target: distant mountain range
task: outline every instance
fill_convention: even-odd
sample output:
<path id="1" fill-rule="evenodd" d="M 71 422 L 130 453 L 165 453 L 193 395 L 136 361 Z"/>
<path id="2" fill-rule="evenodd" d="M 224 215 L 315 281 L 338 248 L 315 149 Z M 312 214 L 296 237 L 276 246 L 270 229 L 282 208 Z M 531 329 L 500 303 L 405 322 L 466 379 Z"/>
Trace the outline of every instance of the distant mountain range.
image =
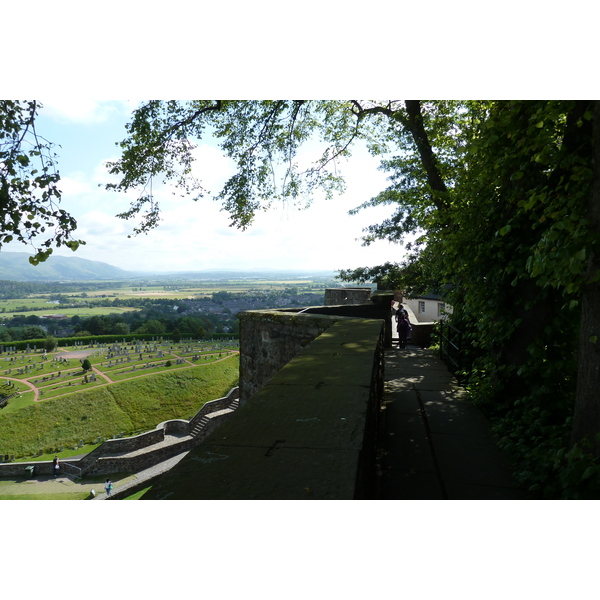
<path id="1" fill-rule="evenodd" d="M 130 273 L 106 263 L 74 257 L 51 256 L 44 262 L 34 266 L 29 263 L 29 254 L 16 252 L 2 252 L 0 254 L 0 279 L 14 281 L 76 281 L 87 280 L 120 279 L 132 277 Z"/>
<path id="2" fill-rule="evenodd" d="M 52 255 L 44 262 L 34 266 L 29 263 L 29 254 L 25 253 L 0 251 L 0 280 L 41 282 L 46 281 L 57 282 L 66 281 L 114 280 L 129 279 L 147 279 L 151 278 L 189 280 L 210 280 L 260 278 L 277 279 L 311 277 L 333 278 L 335 273 L 327 271 L 304 271 L 292 270 L 288 271 L 278 270 L 244 271 L 210 270 L 189 272 L 135 272 L 127 271 L 103 262 L 71 257 Z"/>

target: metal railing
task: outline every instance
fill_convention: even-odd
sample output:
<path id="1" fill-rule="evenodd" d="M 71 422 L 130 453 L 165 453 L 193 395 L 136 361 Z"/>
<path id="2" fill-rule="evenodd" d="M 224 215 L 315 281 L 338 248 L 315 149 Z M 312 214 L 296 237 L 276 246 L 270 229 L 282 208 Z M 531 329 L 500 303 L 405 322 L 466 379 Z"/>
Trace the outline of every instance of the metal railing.
<path id="1" fill-rule="evenodd" d="M 463 366 L 461 361 L 462 339 L 462 332 L 448 323 L 442 320 L 439 322 L 440 340 L 440 357 L 454 374 L 460 372 Z"/>
<path id="2" fill-rule="evenodd" d="M 75 479 L 82 479 L 82 469 L 76 466 L 69 463 L 62 462 L 60 463 L 65 475 L 69 475 Z"/>

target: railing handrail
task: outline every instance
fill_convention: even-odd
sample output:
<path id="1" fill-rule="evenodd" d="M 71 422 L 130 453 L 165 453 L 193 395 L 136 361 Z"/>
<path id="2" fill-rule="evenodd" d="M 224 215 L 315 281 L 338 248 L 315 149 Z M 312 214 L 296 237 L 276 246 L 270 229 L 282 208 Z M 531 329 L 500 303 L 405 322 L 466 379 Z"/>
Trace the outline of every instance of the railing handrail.
<path id="1" fill-rule="evenodd" d="M 461 369 L 462 337 L 462 331 L 441 319 L 440 322 L 440 357 L 446 364 L 450 363 L 453 365 L 455 373 L 459 372 Z M 455 339 L 452 339 L 449 334 L 444 335 L 444 328 L 445 328 L 455 333 Z M 450 347 L 453 348 L 455 356 L 451 356 Z"/>

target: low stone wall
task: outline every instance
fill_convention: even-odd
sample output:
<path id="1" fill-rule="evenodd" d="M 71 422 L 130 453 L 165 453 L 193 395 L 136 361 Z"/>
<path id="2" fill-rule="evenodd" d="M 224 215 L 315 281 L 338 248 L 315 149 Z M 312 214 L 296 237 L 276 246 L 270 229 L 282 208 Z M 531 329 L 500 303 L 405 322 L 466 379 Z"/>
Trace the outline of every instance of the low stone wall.
<path id="1" fill-rule="evenodd" d="M 94 473 L 135 472 L 171 457 L 192 447 L 212 431 L 222 420 L 221 410 L 228 408 L 239 397 L 239 388 L 235 387 L 225 397 L 208 402 L 198 411 L 190 421 L 178 419 L 163 422 L 153 430 L 135 436 L 108 440 L 86 455 L 78 459 L 64 459 L 59 462 L 71 464 L 88 474 Z M 0 477 L 29 477 L 26 467 L 34 467 L 34 476 L 53 476 L 53 461 L 29 461 L 24 462 L 0 463 Z M 165 440 L 165 435 L 175 435 L 188 436 L 197 422 L 204 416 L 209 416 L 209 420 L 200 434 L 191 439 L 186 440 L 187 446 L 181 450 L 179 444 L 172 444 L 166 449 L 153 449 L 152 447 Z M 139 456 L 130 457 L 116 456 L 140 451 L 146 448 L 150 450 L 146 453 L 140 452 Z M 215 413 L 215 419 L 210 419 L 211 413 Z M 116 470 L 110 470 L 113 464 Z M 64 467 L 61 475 L 65 474 Z"/>
<path id="2" fill-rule="evenodd" d="M 190 428 L 190 421 L 182 419 L 175 419 L 158 424 L 157 429 L 162 427 L 164 431 L 164 435 L 185 435 L 189 434 Z"/>
<path id="3" fill-rule="evenodd" d="M 111 454 L 123 452 L 131 452 L 164 441 L 165 432 L 163 427 L 139 434 L 134 436 L 107 440 L 100 447 L 103 454 Z"/>
<path id="4" fill-rule="evenodd" d="M 149 468 L 160 462 L 167 460 L 183 452 L 190 450 L 209 435 L 227 419 L 231 416 L 232 412 L 228 410 L 222 410 L 208 415 L 208 419 L 202 431 L 193 438 L 187 436 L 179 442 L 156 448 L 148 448 L 146 452 L 139 452 L 134 455 L 118 456 L 102 456 L 86 471 L 86 475 L 94 475 L 116 473 L 137 473 L 142 470 Z"/>
<path id="5" fill-rule="evenodd" d="M 411 323 L 412 328 L 411 337 L 411 344 L 424 348 L 428 348 L 431 346 L 433 339 L 433 335 L 435 323 L 431 322 L 423 322 L 421 323 L 417 322 L 415 323 Z"/>
<path id="6" fill-rule="evenodd" d="M 341 318 L 336 316 L 307 315 L 304 311 L 262 310 L 258 311 L 246 311 L 238 314 L 240 325 L 240 354 L 240 406 L 244 403 L 300 351 Z"/>
<path id="7" fill-rule="evenodd" d="M 204 416 L 230 407 L 233 401 L 239 399 L 240 387 L 235 387 L 225 397 L 208 402 L 190 419 L 188 427 L 188 433 L 191 433 L 196 424 L 201 421 Z"/>
<path id="8" fill-rule="evenodd" d="M 361 499 L 376 497 L 376 439 L 383 389 L 384 349 L 384 322 L 380 320 L 322 317 L 314 323 L 329 323 L 328 327 L 275 374 L 213 433 L 209 435 L 168 472 L 163 475 L 142 498 L 149 499 Z M 241 344 L 242 359 L 248 350 Z M 306 319 L 317 319 L 312 315 L 305 315 Z"/>
<path id="9" fill-rule="evenodd" d="M 330 305 L 364 304 L 369 302 L 371 295 L 371 287 L 345 287 L 343 288 L 326 288 L 324 296 L 324 305 Z"/>

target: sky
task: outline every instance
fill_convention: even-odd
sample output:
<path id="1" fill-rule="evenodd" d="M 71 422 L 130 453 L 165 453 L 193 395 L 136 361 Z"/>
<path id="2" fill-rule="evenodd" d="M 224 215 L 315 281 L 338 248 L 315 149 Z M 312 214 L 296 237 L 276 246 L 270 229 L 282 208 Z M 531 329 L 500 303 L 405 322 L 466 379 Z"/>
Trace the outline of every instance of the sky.
<path id="1" fill-rule="evenodd" d="M 547 34 L 582 26 L 576 10 L 572 15 L 514 3 L 521 17 L 515 21 L 510 10 L 494 13 L 492 29 L 481 11 L 475 11 L 486 26 L 475 28 L 458 16 L 472 13 L 469 2 L 430 3 L 426 31 L 411 25 L 423 17 L 420 5 L 384 1 L 375 11 L 347 12 L 341 2 L 306 1 L 301 9 L 279 7 L 275 15 L 269 2 L 229 3 L 226 9 L 205 7 L 192 14 L 189 4 L 174 0 L 167 6 L 108 0 L 98 7 L 67 0 L 56 6 L 34 0 L 35 9 L 27 15 L 27 38 L 9 28 L 6 46 L 15 49 L 15 58 L 0 82 L 1 98 L 34 97 L 45 103 L 38 122 L 38 132 L 58 145 L 63 206 L 78 222 L 77 236 L 88 242 L 74 253 L 66 249 L 55 250 L 56 254 L 102 261 L 128 270 L 171 271 L 218 269 L 269 269 L 334 270 L 376 265 L 402 259 L 403 247 L 383 241 L 364 248 L 359 240 L 364 227 L 388 217 L 390 208 L 381 207 L 350 216 L 346 213 L 386 187 L 386 175 L 377 169 L 378 160 L 359 150 L 342 168 L 347 180 L 347 192 L 328 202 L 317 196 L 305 212 L 281 205 L 257 216 L 255 223 L 244 232 L 229 227 L 229 218 L 209 196 L 197 203 L 164 192 L 160 198 L 164 222 L 150 234 L 128 238 L 134 225 L 114 217 L 134 199 L 101 188 L 109 179 L 104 163 L 119 156 L 115 144 L 125 137 L 124 126 L 141 98 L 407 98 L 505 98 L 594 96 L 581 91 L 581 70 L 569 62 L 563 46 L 545 43 Z M 205 187 L 216 192 L 233 170 L 214 144 L 204 143 L 198 147 L 198 168 Z M 505 31 L 524 32 L 530 19 L 536 30 L 505 44 Z M 7 5 L 5 18 L 16 22 L 24 16 L 19 6 Z M 2 250 L 28 252 L 27 245 L 10 244 Z M 577 42 L 591 47 L 592 37 L 577 35 Z M 545 49 L 542 61 L 532 49 Z M 580 56 L 591 55 L 583 46 Z"/>
<path id="2" fill-rule="evenodd" d="M 132 235 L 135 222 L 117 218 L 116 214 L 127 209 L 139 192 L 118 193 L 106 190 L 103 185 L 116 179 L 108 174 L 105 162 L 119 158 L 117 143 L 126 137 L 125 126 L 139 101 L 97 101 L 83 98 L 55 99 L 41 97 L 42 106 L 37 123 L 37 132 L 56 145 L 62 195 L 61 206 L 77 219 L 78 227 L 75 237 L 87 241 L 74 253 L 67 248 L 54 249 L 54 255 L 74 256 L 104 262 L 130 271 L 251 270 L 257 269 L 334 270 L 376 265 L 401 258 L 402 246 L 383 241 L 364 247 L 359 239 L 365 226 L 382 221 L 389 214 L 390 208 L 381 207 L 366 209 L 357 215 L 349 216 L 347 212 L 386 188 L 386 175 L 378 169 L 379 160 L 371 156 L 365 148 L 357 148 L 350 159 L 339 166 L 346 177 L 347 190 L 329 201 L 317 193 L 310 207 L 303 210 L 277 202 L 270 210 L 258 214 L 253 224 L 245 232 L 230 226 L 229 215 L 207 194 L 197 202 L 173 192 L 174 188 L 155 184 L 154 192 L 162 207 L 162 223 L 148 234 Z M 200 142 L 195 152 L 197 173 L 206 189 L 216 193 L 234 172 L 234 163 L 221 152 L 215 141 L 210 138 Z M 27 245 L 13 243 L 4 247 L 4 251 L 31 252 Z"/>

